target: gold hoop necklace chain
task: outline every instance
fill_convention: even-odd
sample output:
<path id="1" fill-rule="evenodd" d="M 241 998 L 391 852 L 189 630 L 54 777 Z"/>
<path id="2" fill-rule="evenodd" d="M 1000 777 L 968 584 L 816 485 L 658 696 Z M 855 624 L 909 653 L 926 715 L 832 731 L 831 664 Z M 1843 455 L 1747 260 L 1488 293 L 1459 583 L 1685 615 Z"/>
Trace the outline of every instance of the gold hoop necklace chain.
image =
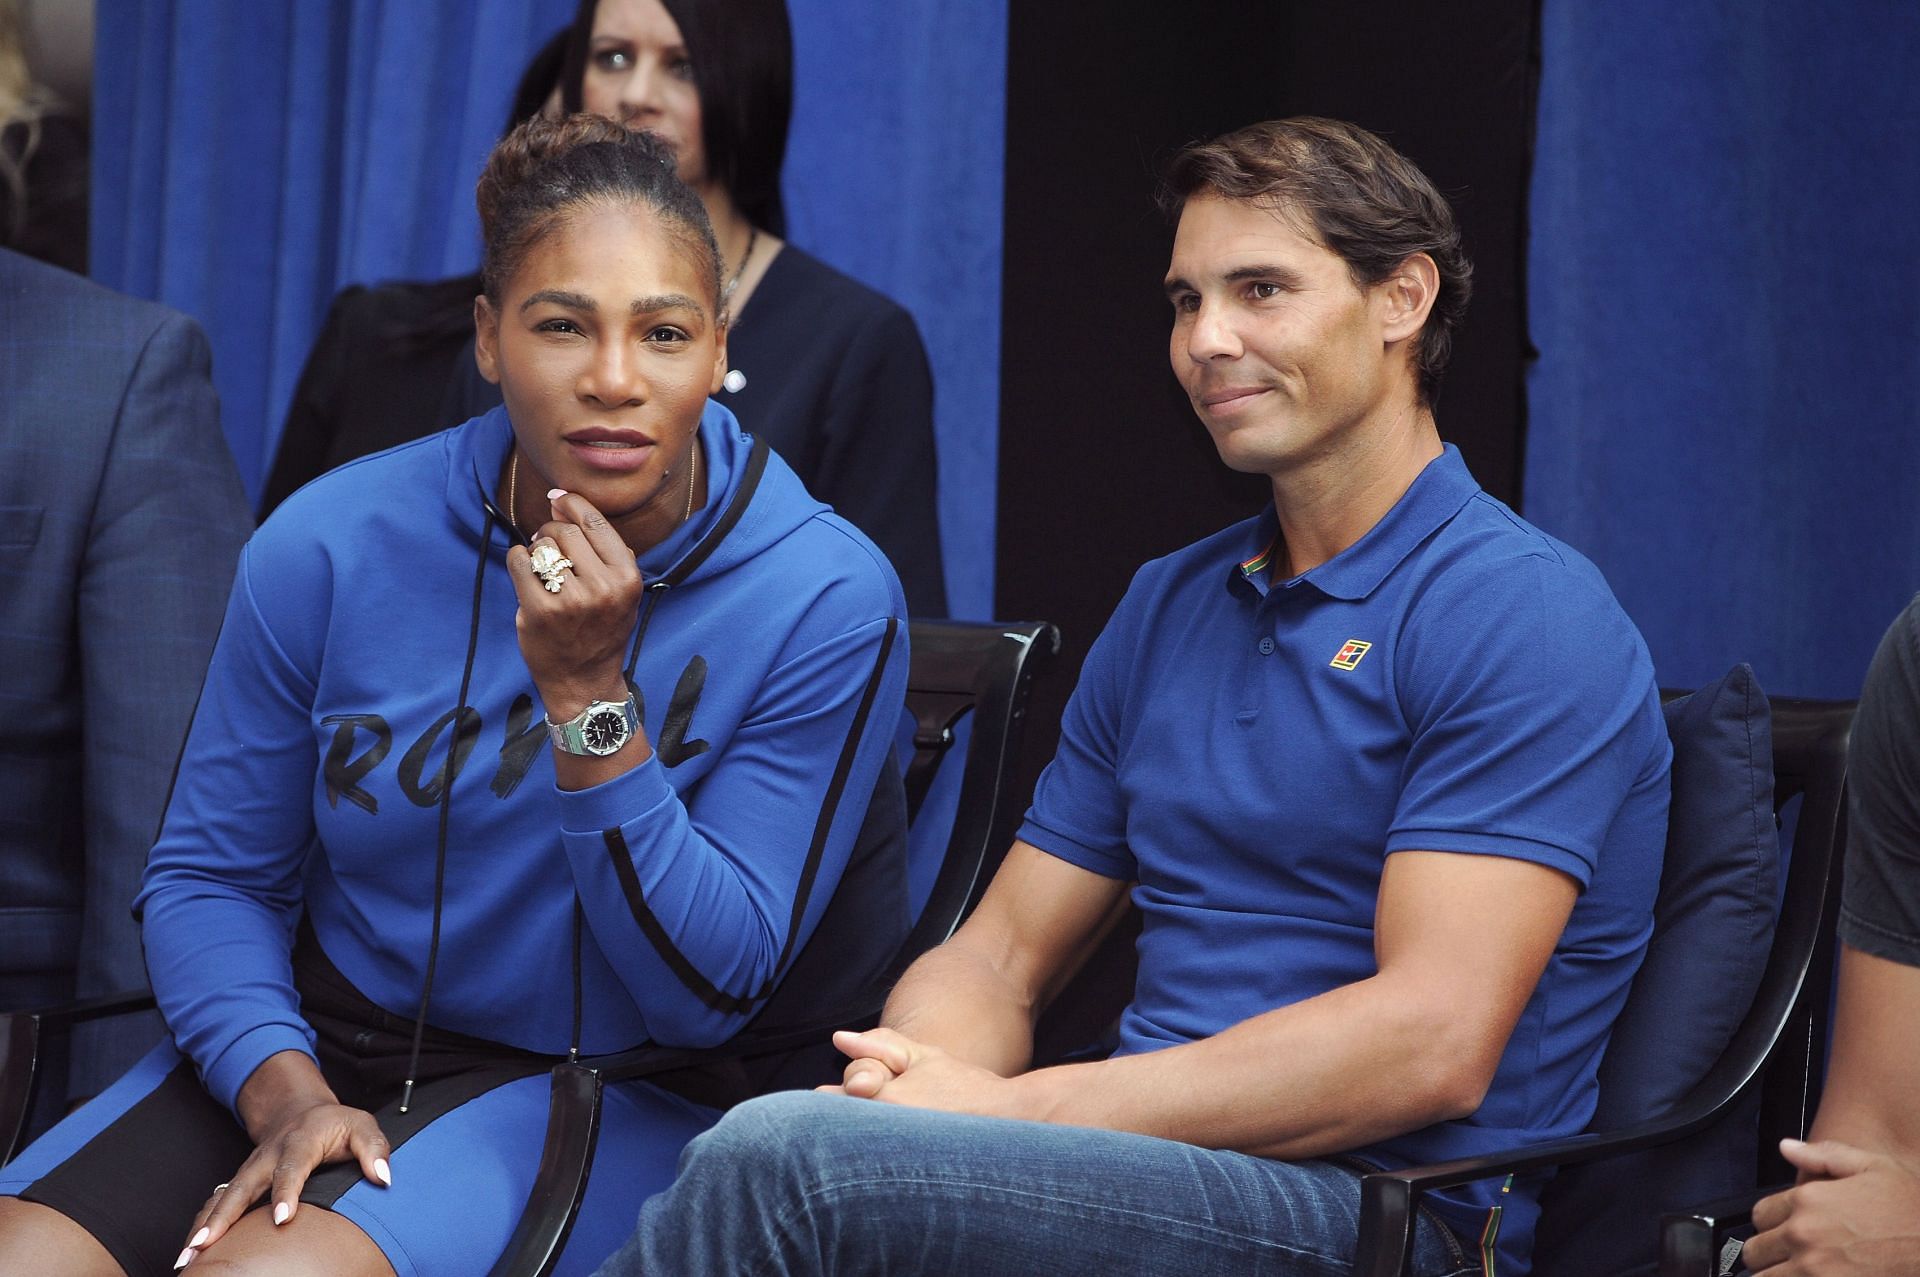
<path id="1" fill-rule="evenodd" d="M 698 480 L 700 456 L 700 446 L 696 435 L 692 446 L 688 488 L 687 502 L 682 521 L 683 524 L 689 520 L 693 511 L 694 498 Z"/>

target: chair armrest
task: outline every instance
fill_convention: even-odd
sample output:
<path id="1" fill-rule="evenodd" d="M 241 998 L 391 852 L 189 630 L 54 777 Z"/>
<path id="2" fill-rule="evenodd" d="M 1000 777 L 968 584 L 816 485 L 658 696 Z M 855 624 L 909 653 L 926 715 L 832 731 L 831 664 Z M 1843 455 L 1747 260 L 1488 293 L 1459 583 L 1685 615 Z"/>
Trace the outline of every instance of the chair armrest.
<path id="1" fill-rule="evenodd" d="M 1415 1212 L 1424 1193 L 1500 1176 L 1528 1174 L 1643 1151 L 1681 1139 L 1704 1127 L 1718 1111 L 1683 1105 L 1673 1113 L 1617 1132 L 1582 1134 L 1555 1141 L 1419 1167 L 1371 1173 L 1363 1177 L 1358 1240 L 1354 1270 L 1356 1277 L 1403 1277 L 1410 1259 Z"/>
<path id="2" fill-rule="evenodd" d="M 599 1073 L 578 1063 L 562 1063 L 552 1069 L 549 1116 L 540 1163 L 527 1203 L 503 1253 L 490 1270 L 489 1277 L 548 1277 L 559 1259 L 581 1204 L 600 1129 L 603 1082 Z"/>
<path id="3" fill-rule="evenodd" d="M 1728 1235 L 1732 1230 L 1750 1226 L 1753 1207 L 1763 1198 L 1791 1187 L 1791 1183 L 1783 1183 L 1662 1216 L 1659 1277 L 1718 1277 L 1726 1267 L 1723 1257 L 1728 1245 Z"/>
<path id="4" fill-rule="evenodd" d="M 28 1011 L 17 1012 L 11 1014 L 32 1016 L 42 1024 L 71 1024 L 152 1010 L 157 1006 L 153 994 L 144 990 L 130 990 Z"/>
<path id="5" fill-rule="evenodd" d="M 130 991 L 39 1009 L 0 1013 L 0 1165 L 17 1155 L 26 1127 L 39 1074 L 39 1060 L 44 1028 L 148 1010 L 156 1004 L 150 992 Z"/>
<path id="6" fill-rule="evenodd" d="M 709 1048 L 642 1047 L 558 1065 L 553 1069 L 548 1125 L 540 1165 L 519 1222 L 489 1277 L 547 1277 L 559 1258 L 585 1192 L 599 1130 L 602 1091 L 606 1082 L 641 1079 L 668 1071 L 719 1060 L 756 1058 L 821 1044 L 837 1029 L 866 1027 L 877 1022 L 882 1004 L 876 1000 L 857 1014 Z"/>

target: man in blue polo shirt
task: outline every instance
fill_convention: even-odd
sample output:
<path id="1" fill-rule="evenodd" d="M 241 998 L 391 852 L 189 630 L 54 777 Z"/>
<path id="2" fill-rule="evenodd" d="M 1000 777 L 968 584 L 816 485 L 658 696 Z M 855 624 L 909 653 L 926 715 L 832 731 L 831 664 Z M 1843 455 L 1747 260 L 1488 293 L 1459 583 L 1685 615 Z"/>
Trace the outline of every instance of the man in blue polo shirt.
<path id="1" fill-rule="evenodd" d="M 1172 172 L 1171 363 L 1228 466 L 1270 476 L 1275 502 L 1264 514 L 1143 568 L 1089 657 L 1028 819 L 980 908 L 951 942 L 918 961 L 892 993 L 881 1028 L 836 1039 L 851 1059 L 840 1095 L 780 1095 L 745 1104 L 688 1148 L 676 1186 L 645 1209 L 636 1238 L 602 1272 L 1344 1274 L 1354 1254 L 1359 1173 L 1573 1134 L 1591 1115 L 1596 1066 L 1649 934 L 1665 829 L 1669 751 L 1645 645 L 1593 566 L 1483 493 L 1437 431 L 1431 407 L 1471 275 L 1450 210 L 1422 173 L 1371 133 L 1334 121 L 1299 119 L 1255 126 L 1186 150 Z M 1137 987 L 1111 1059 L 1030 1070 L 1032 1022 L 1128 898 L 1142 916 Z M 1432 1198 L 1414 1239 L 1417 1273 L 1525 1273 L 1537 1183 L 1474 1185 Z"/>

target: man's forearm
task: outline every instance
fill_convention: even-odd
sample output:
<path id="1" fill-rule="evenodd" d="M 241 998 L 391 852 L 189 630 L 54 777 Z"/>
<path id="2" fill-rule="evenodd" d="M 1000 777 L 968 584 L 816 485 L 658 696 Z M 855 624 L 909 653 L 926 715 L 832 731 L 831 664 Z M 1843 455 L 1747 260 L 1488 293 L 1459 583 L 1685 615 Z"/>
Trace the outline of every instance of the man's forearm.
<path id="1" fill-rule="evenodd" d="M 1035 1016 L 1083 964 L 1126 907 L 1127 884 L 1080 868 L 1016 838 L 977 908 L 950 940 L 919 958 L 897 984 L 882 1015 L 882 1025 L 961 1061 L 1007 1077 L 1030 1067 Z"/>
<path id="2" fill-rule="evenodd" d="M 1389 857 L 1377 910 L 1375 975 L 1249 1018 L 1201 1040 L 1104 1061 L 1029 1071 L 1002 1083 L 967 1077 L 966 1063 L 1006 1076 L 1030 1062 L 1032 1017 L 1077 961 L 1026 961 L 1035 928 L 998 930 L 978 914 L 949 944 L 916 964 L 888 1006 L 885 1023 L 910 1041 L 938 1048 L 929 1066 L 887 1064 L 898 1077 L 878 1097 L 909 1104 L 1128 1131 L 1268 1156 L 1304 1157 L 1349 1149 L 1477 1111 L 1498 1070 L 1507 1043 L 1555 947 L 1578 892 L 1573 880 L 1547 867 L 1503 857 L 1407 852 Z M 1116 895 L 1088 901 L 1073 950 L 1093 936 Z M 1014 865 L 1046 868 L 1038 852 Z M 940 1067 L 942 1056 L 958 1057 L 960 1066 Z M 1003 886 L 997 878 L 983 912 Z M 1021 898 L 1011 886 L 1001 899 Z"/>
<path id="3" fill-rule="evenodd" d="M 1830 1069 L 1810 1139 L 1839 1141 L 1867 1151 L 1883 1154 L 1920 1171 L 1920 1113 L 1909 1100 L 1920 1077 L 1911 1046 L 1920 1028 L 1920 970 L 1844 945 L 1839 962 L 1838 991 Z"/>
<path id="4" fill-rule="evenodd" d="M 1038 1120 L 1137 1132 L 1203 1146 L 1295 1159 L 1349 1150 L 1446 1119 L 1464 1117 L 1477 1108 L 1491 1073 L 1469 1027 L 1433 1000 L 1416 997 L 1376 977 L 1247 1020 L 1212 1037 L 1179 1046 L 1106 1060 L 1037 1070 L 1016 1080 L 1028 1115 Z"/>
<path id="5" fill-rule="evenodd" d="M 1033 1007 L 1031 1001 L 983 954 L 973 947 L 963 935 L 925 954 L 910 967 L 887 1000 L 881 1024 L 957 1057 L 1007 1077 L 1026 1069 L 1031 1062 Z"/>
<path id="6" fill-rule="evenodd" d="M 1899 1097 L 1887 1097 L 1892 1103 L 1882 1102 L 1882 1097 L 1866 1097 L 1867 1103 L 1856 1102 L 1858 1097 L 1843 1096 L 1838 1098 L 1824 1097 L 1807 1139 L 1811 1142 L 1836 1141 L 1866 1151 L 1885 1155 L 1904 1165 L 1913 1173 L 1920 1174 L 1920 1140 L 1916 1140 L 1912 1121 L 1903 1114 L 1886 1111 L 1901 1105 Z"/>

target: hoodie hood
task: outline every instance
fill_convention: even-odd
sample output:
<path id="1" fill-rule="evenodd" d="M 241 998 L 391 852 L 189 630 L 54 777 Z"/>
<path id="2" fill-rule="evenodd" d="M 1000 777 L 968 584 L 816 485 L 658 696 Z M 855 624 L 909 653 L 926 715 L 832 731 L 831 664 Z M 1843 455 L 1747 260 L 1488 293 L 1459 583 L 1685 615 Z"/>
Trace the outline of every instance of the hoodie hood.
<path id="1" fill-rule="evenodd" d="M 663 541 L 638 557 L 644 579 L 676 586 L 716 576 L 750 560 L 829 508 L 809 495 L 788 465 L 742 427 L 729 409 L 709 399 L 697 428 L 707 486 L 707 503 Z M 508 547 L 523 542 L 492 499 L 514 439 L 506 407 L 500 406 L 445 435 L 451 454 L 446 490 L 447 507 L 464 540 L 475 546 L 486 532 L 492 551 L 503 556 Z"/>

